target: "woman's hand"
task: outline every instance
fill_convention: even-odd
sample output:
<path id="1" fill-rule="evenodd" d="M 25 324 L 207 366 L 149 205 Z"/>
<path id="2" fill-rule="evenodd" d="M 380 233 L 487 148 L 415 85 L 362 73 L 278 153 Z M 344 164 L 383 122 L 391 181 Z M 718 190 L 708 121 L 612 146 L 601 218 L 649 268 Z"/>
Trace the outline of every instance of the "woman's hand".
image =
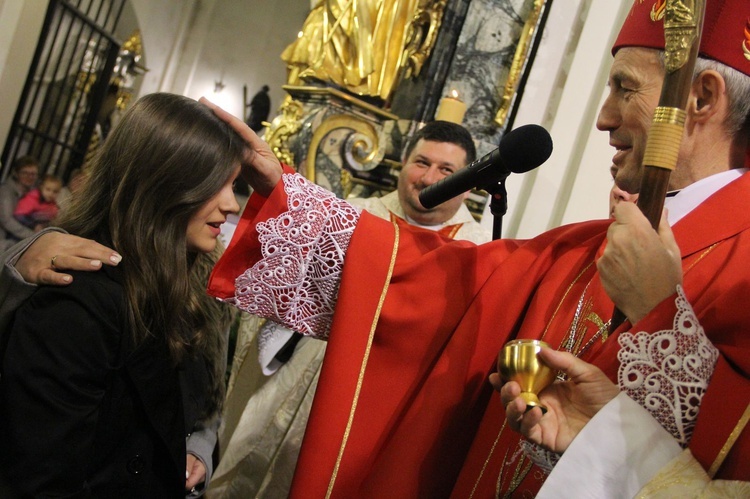
<path id="1" fill-rule="evenodd" d="M 198 485 L 206 481 L 206 470 L 203 462 L 194 455 L 188 452 L 186 459 L 186 477 L 185 490 L 189 492 L 194 490 Z"/>
<path id="2" fill-rule="evenodd" d="M 103 263 L 112 266 L 117 265 L 123 258 L 113 250 L 94 241 L 59 232 L 50 232 L 40 236 L 37 240 L 28 247 L 15 264 L 15 268 L 27 282 L 35 284 L 56 285 L 66 285 L 73 281 L 71 276 L 60 271 L 69 270 L 95 271 L 100 269 Z"/>

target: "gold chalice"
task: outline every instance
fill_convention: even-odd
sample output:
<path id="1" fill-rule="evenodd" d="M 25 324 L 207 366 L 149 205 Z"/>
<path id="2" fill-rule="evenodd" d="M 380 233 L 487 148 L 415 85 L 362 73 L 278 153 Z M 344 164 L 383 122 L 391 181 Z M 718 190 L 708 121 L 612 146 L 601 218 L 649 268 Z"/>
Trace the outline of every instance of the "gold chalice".
<path id="1" fill-rule="evenodd" d="M 521 398 L 527 403 L 527 411 L 538 405 L 544 414 L 547 410 L 539 400 L 537 394 L 552 383 L 556 376 L 556 372 L 540 360 L 537 355 L 542 347 L 550 347 L 544 342 L 539 340 L 523 339 L 517 339 L 507 343 L 499 353 L 497 366 L 499 374 L 505 382 L 514 381 L 521 386 Z"/>

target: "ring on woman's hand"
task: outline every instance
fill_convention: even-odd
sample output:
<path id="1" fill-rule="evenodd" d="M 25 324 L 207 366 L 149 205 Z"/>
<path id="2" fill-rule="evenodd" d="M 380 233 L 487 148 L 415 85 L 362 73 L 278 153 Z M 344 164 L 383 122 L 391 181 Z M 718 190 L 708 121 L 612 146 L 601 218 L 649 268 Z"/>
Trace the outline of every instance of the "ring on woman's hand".
<path id="1" fill-rule="evenodd" d="M 58 255 L 56 255 L 51 258 L 51 266 L 52 268 L 56 268 L 55 262 Z"/>

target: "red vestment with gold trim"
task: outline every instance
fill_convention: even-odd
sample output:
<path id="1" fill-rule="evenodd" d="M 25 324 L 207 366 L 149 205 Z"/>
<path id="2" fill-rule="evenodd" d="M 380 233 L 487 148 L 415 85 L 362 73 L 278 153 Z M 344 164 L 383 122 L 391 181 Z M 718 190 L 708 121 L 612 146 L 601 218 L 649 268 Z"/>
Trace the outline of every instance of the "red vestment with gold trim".
<path id="1" fill-rule="evenodd" d="M 350 241 L 325 360 L 293 484 L 292 497 L 458 497 L 528 496 L 538 489 L 545 475 L 518 452 L 518 436 L 503 428 L 504 410 L 487 381 L 503 343 L 515 337 L 543 338 L 554 347 L 566 346 L 603 369 L 615 381 L 618 344 L 612 334 L 605 340 L 606 324 L 613 307 L 602 291 L 593 263 L 604 242 L 609 221 L 594 221 L 557 228 L 527 242 L 501 240 L 478 246 L 465 242 L 453 242 L 428 231 L 397 230 L 399 226 L 363 213 Z M 710 466 L 750 401 L 750 313 L 747 298 L 750 294 L 750 211 L 743 206 L 750 188 L 748 173 L 718 192 L 673 227 L 683 255 L 684 289 L 710 339 L 723 353 L 702 404 L 691 448 L 706 469 Z M 260 258 L 259 246 L 253 235 L 253 224 L 286 211 L 284 190 L 277 188 L 269 199 L 253 199 L 238 230 L 244 231 L 241 242 L 230 248 L 212 278 L 211 293 L 230 297 L 234 278 Z M 750 429 L 745 428 L 716 477 L 750 480 Z M 632 329 L 649 331 L 671 328 L 675 304 L 672 296 Z M 632 328 L 627 322 L 619 331 Z"/>

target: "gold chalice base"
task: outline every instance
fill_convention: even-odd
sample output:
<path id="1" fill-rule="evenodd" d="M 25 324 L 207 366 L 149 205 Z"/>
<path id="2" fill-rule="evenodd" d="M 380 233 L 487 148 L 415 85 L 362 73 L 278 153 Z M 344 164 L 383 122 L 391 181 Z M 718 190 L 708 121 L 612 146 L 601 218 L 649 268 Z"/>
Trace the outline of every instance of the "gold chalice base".
<path id="1" fill-rule="evenodd" d="M 555 371 L 541 361 L 537 355 L 542 347 L 550 347 L 544 342 L 539 340 L 517 339 L 505 344 L 498 357 L 498 371 L 504 382 L 515 381 L 521 386 L 521 398 L 527 403 L 527 411 L 538 406 L 544 414 L 547 410 L 538 399 L 538 393 L 551 384 L 554 380 L 556 375 Z"/>

